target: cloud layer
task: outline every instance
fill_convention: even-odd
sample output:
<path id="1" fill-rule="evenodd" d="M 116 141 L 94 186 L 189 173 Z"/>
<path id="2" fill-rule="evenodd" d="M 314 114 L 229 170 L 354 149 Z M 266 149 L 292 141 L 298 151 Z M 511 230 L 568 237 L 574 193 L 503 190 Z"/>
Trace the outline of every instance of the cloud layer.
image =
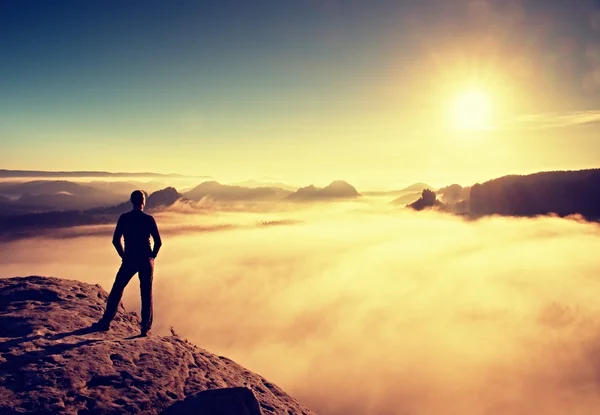
<path id="1" fill-rule="evenodd" d="M 535 114 L 522 117 L 507 123 L 499 128 L 506 127 L 533 129 L 564 128 L 573 126 L 600 122 L 600 110 L 591 110 L 589 111 L 581 111 L 558 113 Z"/>
<path id="2" fill-rule="evenodd" d="M 600 229 L 594 225 L 554 218 L 524 219 L 490 218 L 471 223 L 446 215 L 366 208 L 364 204 L 337 204 L 324 208 L 253 213 L 216 211 L 203 215 L 166 212 L 156 219 L 168 235 L 156 266 L 155 289 L 156 332 L 167 333 L 170 325 L 179 333 L 200 346 L 229 357 L 272 380 L 317 412 L 327 415 L 406 414 L 504 414 L 509 413 L 590 414 L 599 406 L 600 313 Z M 106 228 L 88 228 L 51 238 L 27 239 L 1 245 L 0 277 L 34 274 L 78 279 L 110 288 L 118 263 Z M 128 310 L 138 310 L 138 282 L 133 280 L 123 299 Z M 214 232 L 187 232 L 183 226 L 210 229 Z M 265 226 L 261 224 L 281 223 L 287 226 Z"/>

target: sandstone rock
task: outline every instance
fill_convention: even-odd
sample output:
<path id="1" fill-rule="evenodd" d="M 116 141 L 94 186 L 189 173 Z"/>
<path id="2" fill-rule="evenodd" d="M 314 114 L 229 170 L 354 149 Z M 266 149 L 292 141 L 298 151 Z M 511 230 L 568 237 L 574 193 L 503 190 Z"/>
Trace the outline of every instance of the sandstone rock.
<path id="1" fill-rule="evenodd" d="M 70 280 L 40 277 L 0 278 L 0 414 L 22 413 L 55 414 L 157 414 L 177 401 L 207 390 L 235 387 L 246 387 L 254 394 L 264 414 L 314 414 L 269 381 L 226 358 L 209 353 L 176 336 L 165 337 L 154 335 L 144 338 L 137 337 L 139 330 L 139 319 L 135 313 L 127 313 L 121 305 L 110 332 L 91 332 L 86 329 L 102 315 L 107 295 L 101 287 Z"/>

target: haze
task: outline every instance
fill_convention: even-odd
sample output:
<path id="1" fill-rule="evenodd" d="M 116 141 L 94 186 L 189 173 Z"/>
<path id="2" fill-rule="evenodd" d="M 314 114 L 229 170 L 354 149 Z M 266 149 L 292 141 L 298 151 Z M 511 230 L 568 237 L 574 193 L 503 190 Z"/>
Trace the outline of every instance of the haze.
<path id="1" fill-rule="evenodd" d="M 370 198 L 370 202 L 340 203 L 283 210 L 268 206 L 250 211 L 243 208 L 178 211 L 177 206 L 156 216 L 165 236 L 165 244 L 156 265 L 155 292 L 156 331 L 166 335 L 172 325 L 177 333 L 204 348 L 229 357 L 277 383 L 308 406 L 323 415 L 412 414 L 527 414 L 590 414 L 600 403 L 598 391 L 599 270 L 600 230 L 597 225 L 571 219 L 546 218 L 522 219 L 491 217 L 471 222 L 440 213 L 391 210 Z M 35 274 L 77 279 L 110 288 L 119 262 L 109 241 L 113 226 L 60 229 L 50 236 L 8 242 L 1 246 L 0 277 Z M 124 304 L 129 311 L 140 309 L 136 282 L 127 287 Z"/>

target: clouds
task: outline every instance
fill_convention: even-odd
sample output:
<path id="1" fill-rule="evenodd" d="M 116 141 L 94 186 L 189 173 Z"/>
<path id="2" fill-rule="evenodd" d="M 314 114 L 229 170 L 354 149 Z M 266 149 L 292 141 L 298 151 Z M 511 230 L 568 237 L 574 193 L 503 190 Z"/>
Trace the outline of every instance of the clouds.
<path id="1" fill-rule="evenodd" d="M 600 110 L 592 110 L 588 111 L 557 112 L 551 113 L 535 114 L 523 116 L 508 122 L 498 128 L 540 129 L 557 128 L 563 128 L 600 122 Z"/>
<path id="2" fill-rule="evenodd" d="M 159 224 L 196 226 L 237 225 L 225 232 L 179 233 L 166 238 L 156 265 L 155 298 L 157 331 L 168 333 L 169 326 L 198 345 L 227 356 L 267 377 L 316 411 L 328 415 L 461 413 L 494 415 L 507 413 L 590 414 L 598 404 L 596 369 L 600 348 L 598 312 L 600 230 L 594 225 L 554 218 L 526 219 L 488 218 L 468 223 L 454 217 L 427 212 L 417 213 L 379 208 L 367 211 L 357 204 L 338 204 L 299 211 L 270 211 L 252 214 L 237 212 L 159 216 Z M 38 274 L 80 279 L 110 288 L 118 263 L 110 245 L 110 237 L 89 235 L 78 238 L 24 240 L 2 245 L 0 276 Z M 139 308 L 137 281 L 126 290 L 125 305 L 130 311 Z M 252 226 L 259 221 L 296 220 L 289 226 Z"/>

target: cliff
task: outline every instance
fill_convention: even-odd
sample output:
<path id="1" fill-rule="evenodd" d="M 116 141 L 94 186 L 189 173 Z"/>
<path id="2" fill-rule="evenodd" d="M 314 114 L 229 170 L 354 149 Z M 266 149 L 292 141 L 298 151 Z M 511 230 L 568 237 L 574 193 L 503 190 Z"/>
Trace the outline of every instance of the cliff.
<path id="1" fill-rule="evenodd" d="M 76 281 L 32 276 L 0 279 L 0 414 L 24 413 L 55 414 L 131 414 L 136 413 L 157 414 L 167 409 L 168 413 L 184 413 L 176 409 L 195 404 L 194 400 L 202 407 L 213 407 L 216 401 L 230 407 L 236 403 L 227 397 L 237 396 L 240 405 L 251 408 L 253 394 L 263 414 L 297 415 L 314 414 L 272 383 L 225 357 L 215 355 L 194 345 L 175 335 L 165 337 L 151 334 L 148 338 L 137 337 L 140 329 L 136 313 L 128 313 L 121 305 L 110 332 L 91 332 L 87 328 L 101 316 L 108 295 L 101 287 Z M 222 414 L 253 413 L 250 409 L 242 411 L 223 408 Z M 226 393 L 201 393 L 214 390 Z M 242 387 L 247 389 L 221 389 Z"/>

